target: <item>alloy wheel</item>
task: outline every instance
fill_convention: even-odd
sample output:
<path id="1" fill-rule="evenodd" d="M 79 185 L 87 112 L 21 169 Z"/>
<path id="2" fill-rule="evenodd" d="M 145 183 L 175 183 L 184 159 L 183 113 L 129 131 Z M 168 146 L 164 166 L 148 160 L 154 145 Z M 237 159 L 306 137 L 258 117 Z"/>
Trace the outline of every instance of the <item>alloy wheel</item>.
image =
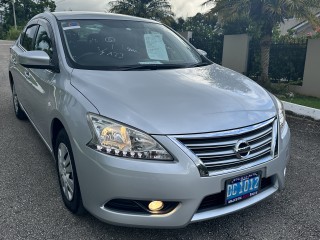
<path id="1" fill-rule="evenodd" d="M 68 201 L 72 201 L 74 194 L 74 174 L 71 162 L 70 155 L 69 151 L 67 147 L 64 143 L 60 143 L 59 147 L 58 148 L 58 159 L 59 175 L 62 188 L 64 194 Z"/>

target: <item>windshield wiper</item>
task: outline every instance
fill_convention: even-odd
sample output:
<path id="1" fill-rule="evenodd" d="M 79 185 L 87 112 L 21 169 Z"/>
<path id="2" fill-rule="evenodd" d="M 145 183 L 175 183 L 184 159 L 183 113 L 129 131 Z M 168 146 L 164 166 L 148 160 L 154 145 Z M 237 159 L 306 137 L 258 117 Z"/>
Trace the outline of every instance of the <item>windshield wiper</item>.
<path id="1" fill-rule="evenodd" d="M 199 63 L 188 65 L 188 68 L 199 67 L 211 65 L 213 63 L 207 62 L 201 62 Z"/>
<path id="2" fill-rule="evenodd" d="M 189 68 L 205 66 L 212 64 L 209 62 L 199 62 L 201 63 L 191 64 L 139 64 L 135 65 L 119 66 L 110 66 L 109 65 L 108 70 L 119 71 L 125 71 L 144 70 L 157 70 L 174 69 Z"/>
<path id="3" fill-rule="evenodd" d="M 174 64 L 142 64 L 140 65 L 124 66 L 119 68 L 119 70 L 125 71 L 138 70 L 152 70 L 167 69 L 171 69 L 186 68 L 187 66 L 188 65 Z"/>

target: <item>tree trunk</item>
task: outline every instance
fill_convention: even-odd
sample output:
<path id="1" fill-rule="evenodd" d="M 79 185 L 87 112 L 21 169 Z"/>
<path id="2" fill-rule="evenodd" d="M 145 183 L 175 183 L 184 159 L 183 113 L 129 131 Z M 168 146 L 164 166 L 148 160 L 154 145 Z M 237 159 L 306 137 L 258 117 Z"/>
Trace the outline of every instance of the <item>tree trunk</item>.
<path id="1" fill-rule="evenodd" d="M 261 69 L 261 75 L 259 79 L 260 83 L 264 86 L 266 87 L 270 86 L 269 73 L 269 68 L 270 52 L 272 39 L 272 35 L 270 34 L 265 34 L 261 39 L 260 43 L 261 59 L 260 63 Z"/>

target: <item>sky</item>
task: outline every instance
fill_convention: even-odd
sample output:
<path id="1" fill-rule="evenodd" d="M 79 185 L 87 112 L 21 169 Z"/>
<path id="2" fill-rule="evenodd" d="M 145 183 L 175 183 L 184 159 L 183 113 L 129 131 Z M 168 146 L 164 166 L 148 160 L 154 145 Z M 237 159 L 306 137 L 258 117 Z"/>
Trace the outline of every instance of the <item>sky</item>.
<path id="1" fill-rule="evenodd" d="M 72 10 L 75 11 L 105 11 L 107 8 L 107 3 L 111 0 L 55 0 L 57 6 L 56 11 Z M 176 17 L 190 17 L 194 16 L 197 12 L 204 12 L 209 9 L 200 5 L 207 0 L 168 0 L 172 3 L 173 11 L 176 15 Z"/>

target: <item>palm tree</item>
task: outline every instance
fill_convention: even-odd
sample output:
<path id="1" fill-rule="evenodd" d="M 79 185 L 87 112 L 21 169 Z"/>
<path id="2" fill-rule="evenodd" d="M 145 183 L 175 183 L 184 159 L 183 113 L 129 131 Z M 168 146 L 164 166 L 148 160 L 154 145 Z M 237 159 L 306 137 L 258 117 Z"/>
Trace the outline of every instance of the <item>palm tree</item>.
<path id="1" fill-rule="evenodd" d="M 167 0 L 116 0 L 109 3 L 110 8 L 110 12 L 122 14 L 132 15 L 134 16 L 148 18 L 160 21 L 165 21 L 171 18 L 173 18 L 174 14 L 171 10 L 171 3 Z"/>
<path id="2" fill-rule="evenodd" d="M 269 73 L 269 60 L 273 29 L 287 18 L 293 16 L 300 18 L 307 19 L 315 27 L 319 22 L 314 13 L 313 10 L 320 7 L 320 0 L 208 0 L 203 4 L 215 4 L 209 13 L 214 15 L 218 14 L 220 23 L 225 23 L 237 21 L 237 19 L 243 19 L 248 18 L 251 26 L 259 33 L 261 57 L 260 63 L 261 67 L 261 75 L 259 79 L 262 85 L 270 85 L 268 77 Z"/>

